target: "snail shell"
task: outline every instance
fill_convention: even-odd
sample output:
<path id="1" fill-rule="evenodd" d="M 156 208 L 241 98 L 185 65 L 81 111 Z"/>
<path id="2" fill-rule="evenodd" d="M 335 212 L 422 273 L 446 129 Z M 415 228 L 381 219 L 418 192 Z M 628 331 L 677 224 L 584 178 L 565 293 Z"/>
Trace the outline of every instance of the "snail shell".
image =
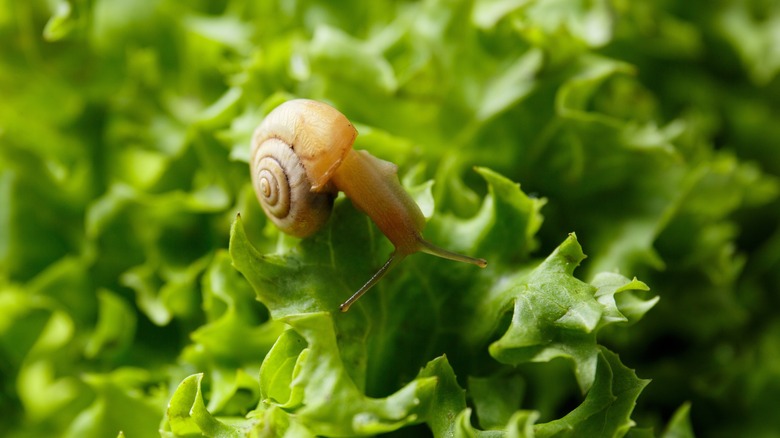
<path id="1" fill-rule="evenodd" d="M 326 191 L 314 192 L 302 162 L 291 147 L 278 138 L 269 138 L 259 145 L 253 157 L 252 180 L 256 195 L 267 216 L 279 228 L 292 235 L 299 237 L 306 237 L 316 232 L 327 220 L 331 213 L 334 194 Z"/>
<path id="2" fill-rule="evenodd" d="M 298 99 L 284 102 L 265 118 L 254 134 L 252 146 L 251 167 L 252 182 L 258 199 L 268 217 L 284 232 L 299 237 L 306 237 L 317 231 L 327 220 L 331 212 L 336 190 L 329 182 L 333 174 L 351 148 L 358 133 L 345 116 L 327 104 L 310 100 Z"/>

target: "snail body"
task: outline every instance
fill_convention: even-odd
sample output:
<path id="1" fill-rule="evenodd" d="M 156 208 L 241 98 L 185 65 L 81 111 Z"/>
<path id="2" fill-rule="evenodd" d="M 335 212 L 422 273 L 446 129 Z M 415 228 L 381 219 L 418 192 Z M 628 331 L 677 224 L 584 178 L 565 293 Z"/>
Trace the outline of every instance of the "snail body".
<path id="1" fill-rule="evenodd" d="M 331 212 L 333 200 L 338 191 L 343 191 L 357 209 L 367 214 L 394 246 L 395 250 L 387 261 L 368 282 L 339 307 L 341 311 L 347 311 L 352 304 L 374 285 L 394 266 L 410 254 L 422 252 L 483 267 L 487 265 L 485 260 L 454 253 L 435 246 L 421 237 L 425 219 L 418 206 L 401 185 L 397 177 L 397 165 L 375 157 L 366 151 L 356 151 L 351 148 L 357 135 L 356 129 L 342 113 L 325 103 L 303 99 L 296 99 L 281 104 L 268 115 L 257 129 L 253 137 L 250 164 L 251 176 L 256 195 L 266 214 L 283 232 L 299 237 L 307 237 L 316 232 L 327 220 Z"/>

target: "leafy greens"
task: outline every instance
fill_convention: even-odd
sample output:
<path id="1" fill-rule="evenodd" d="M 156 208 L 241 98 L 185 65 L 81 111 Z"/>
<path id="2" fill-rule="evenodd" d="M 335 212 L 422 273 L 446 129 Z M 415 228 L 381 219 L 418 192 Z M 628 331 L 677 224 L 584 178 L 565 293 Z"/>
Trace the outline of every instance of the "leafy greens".
<path id="1" fill-rule="evenodd" d="M 0 435 L 12 437 L 199 436 L 453 436 L 472 437 L 766 435 L 778 430 L 776 391 L 780 388 L 780 321 L 775 311 L 780 280 L 780 145 L 779 8 L 769 1 L 675 2 L 476 0 L 374 1 L 222 1 L 0 0 L 0 323 Z M 402 181 L 429 218 L 424 235 L 441 246 L 489 259 L 484 271 L 423 255 L 411 256 L 344 315 L 336 309 L 384 260 L 392 247 L 371 222 L 341 196 L 325 229 L 304 241 L 284 236 L 265 219 L 248 182 L 248 142 L 254 128 L 273 107 L 294 96 L 326 100 L 352 119 L 360 133 L 355 146 L 399 165 Z"/>

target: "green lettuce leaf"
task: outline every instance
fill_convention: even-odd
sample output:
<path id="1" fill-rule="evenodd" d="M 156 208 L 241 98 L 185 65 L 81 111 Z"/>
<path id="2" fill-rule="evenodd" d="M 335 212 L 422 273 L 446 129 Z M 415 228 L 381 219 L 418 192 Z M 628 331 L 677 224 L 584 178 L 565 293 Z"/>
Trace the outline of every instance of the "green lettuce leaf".
<path id="1" fill-rule="evenodd" d="M 498 293 L 495 300 L 501 303 L 500 308 L 511 306 L 513 313 L 510 325 L 506 332 L 490 346 L 490 354 L 502 363 L 517 364 L 529 361 L 548 361 L 557 357 L 563 357 L 572 361 L 579 386 L 583 393 L 589 389 L 595 379 L 599 349 L 596 342 L 597 331 L 605 325 L 629 320 L 616 305 L 615 294 L 622 292 L 643 291 L 649 288 L 643 283 L 613 274 L 604 274 L 596 277 L 593 285 L 584 284 L 572 276 L 574 269 L 585 256 L 573 234 L 535 269 L 525 275 L 522 280 L 518 279 L 506 290 Z M 638 317 L 650 309 L 658 298 L 641 303 Z"/>
<path id="2" fill-rule="evenodd" d="M 370 339 L 398 324 L 409 325 L 411 310 L 430 298 L 408 296 L 402 301 L 384 296 L 420 288 L 414 283 L 428 277 L 427 283 L 438 274 L 407 271 L 384 280 L 350 312 L 343 314 L 336 309 L 352 290 L 343 282 L 357 266 L 340 264 L 337 260 L 348 260 L 360 251 L 356 230 L 366 229 L 365 239 L 382 246 L 381 236 L 371 235 L 367 219 L 341 201 L 335 208 L 329 231 L 276 254 L 261 254 L 249 241 L 240 216 L 232 228 L 230 250 L 234 265 L 243 273 L 273 317 L 292 327 L 281 336 L 266 358 L 260 371 L 262 398 L 271 405 L 294 413 L 294 419 L 316 434 L 366 434 L 394 430 L 408 423 L 426 421 L 437 436 L 450 434 L 455 423 L 417 416 L 416 404 L 433 414 L 445 408 L 436 405 L 426 408 L 427 371 L 405 385 L 393 388 L 389 383 L 403 381 L 391 375 L 403 369 L 383 367 L 382 385 L 394 393 L 385 399 L 366 398 L 364 387 L 371 362 L 368 351 L 390 358 L 401 350 L 379 345 L 361 346 L 360 339 Z M 599 350 L 595 335 L 602 326 L 639 319 L 656 301 L 634 294 L 648 289 L 643 283 L 614 274 L 602 274 L 589 286 L 571 275 L 584 256 L 573 235 L 546 260 L 504 273 L 505 279 L 493 285 L 486 280 L 459 283 L 460 292 L 425 304 L 430 315 L 443 319 L 446 311 L 456 322 L 445 335 L 421 330 L 406 345 L 426 345 L 435 350 L 446 347 L 453 337 L 462 339 L 469 345 L 485 348 L 498 327 L 495 323 L 507 309 L 513 309 L 514 318 L 505 333 L 490 346 L 490 354 L 503 363 L 513 364 L 564 357 L 571 359 L 582 393 L 589 392 L 597 376 Z M 507 270 L 510 253 L 529 255 L 522 237 L 508 246 L 487 247 L 479 242 L 505 242 L 513 234 L 499 225 L 507 222 L 526 224 L 526 239 L 531 239 L 540 220 L 538 211 L 542 203 L 527 197 L 516 185 L 490 170 L 480 169 L 491 188 L 479 214 L 466 222 L 452 219 L 436 224 L 433 235 L 446 234 L 446 229 L 461 228 L 461 235 L 489 236 L 459 241 L 459 251 L 479 246 L 495 256 L 497 271 Z M 450 419 L 465 409 L 465 398 L 458 403 L 443 398 Z M 404 351 L 406 360 L 422 364 L 425 357 Z M 430 269 L 447 269 L 446 265 L 433 259 Z M 341 227 L 352 230 L 350 239 L 342 239 Z M 617 301 L 615 295 L 622 292 L 631 298 Z M 453 392 L 464 393 L 453 378 Z M 510 416 L 517 409 L 517 405 L 507 409 Z M 521 397 L 523 391 L 509 396 Z"/>

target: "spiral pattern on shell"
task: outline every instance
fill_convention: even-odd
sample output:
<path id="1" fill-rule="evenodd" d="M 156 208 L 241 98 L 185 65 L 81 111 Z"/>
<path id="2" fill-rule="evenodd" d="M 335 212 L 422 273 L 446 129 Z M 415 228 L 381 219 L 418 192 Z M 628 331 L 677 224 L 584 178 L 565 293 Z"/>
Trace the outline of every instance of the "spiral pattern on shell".
<path id="1" fill-rule="evenodd" d="M 331 212 L 334 195 L 328 192 L 313 192 L 305 170 L 292 146 L 277 138 L 269 138 L 256 146 L 252 160 L 252 182 L 257 198 L 266 214 L 280 229 L 289 234 L 299 237 L 306 237 L 317 231 L 327 220 Z"/>

